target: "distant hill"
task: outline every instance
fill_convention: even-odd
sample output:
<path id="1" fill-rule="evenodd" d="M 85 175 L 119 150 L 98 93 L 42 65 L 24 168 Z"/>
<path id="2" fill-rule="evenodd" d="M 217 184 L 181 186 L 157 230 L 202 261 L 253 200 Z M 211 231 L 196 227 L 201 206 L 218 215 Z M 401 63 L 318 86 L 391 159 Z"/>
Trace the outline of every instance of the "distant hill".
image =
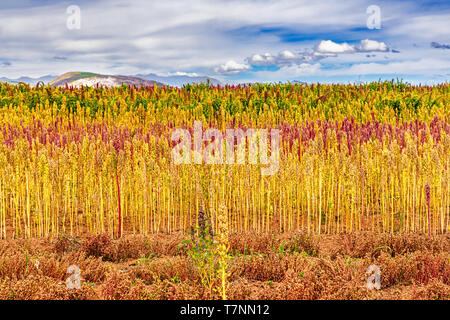
<path id="1" fill-rule="evenodd" d="M 70 82 L 76 81 L 80 79 L 93 77 L 98 76 L 99 76 L 99 74 L 86 72 L 67 72 L 49 81 L 50 86 L 63 86 L 67 83 L 72 83 Z"/>
<path id="2" fill-rule="evenodd" d="M 158 86 L 164 86 L 164 84 L 157 81 L 149 80 L 131 76 L 115 75 L 103 75 L 94 73 L 84 72 L 68 72 L 56 78 L 49 82 L 50 85 L 55 87 L 58 86 L 64 86 L 67 84 L 75 87 L 86 86 L 95 86 L 97 85 L 110 87 L 119 86 L 123 84 L 127 85 L 142 86 L 152 86 L 155 84 Z"/>
<path id="3" fill-rule="evenodd" d="M 22 82 L 35 86 L 39 82 L 41 81 L 45 84 L 49 84 L 52 86 L 65 86 L 66 83 L 75 86 L 93 86 L 98 84 L 105 86 L 120 86 L 121 84 L 141 86 L 153 86 L 153 84 L 160 86 L 167 85 L 181 87 L 187 84 L 194 84 L 205 83 L 209 80 L 210 84 L 215 85 L 222 84 L 219 80 L 206 76 L 194 76 L 179 74 L 165 76 L 154 74 L 139 74 L 134 76 L 114 75 L 104 75 L 96 73 L 86 72 L 68 72 L 59 76 L 49 75 L 37 78 L 33 78 L 24 76 L 17 79 L 11 79 L 4 77 L 0 78 L 0 82 L 5 82 L 15 84 Z"/>
<path id="4" fill-rule="evenodd" d="M 143 79 L 159 81 L 167 84 L 171 86 L 175 86 L 180 87 L 187 84 L 194 84 L 205 83 L 209 80 L 212 85 L 222 84 L 219 80 L 206 76 L 200 76 L 178 75 L 172 75 L 164 76 L 151 73 L 149 74 L 137 74 L 136 76 Z"/>
<path id="5" fill-rule="evenodd" d="M 14 84 L 21 82 L 29 84 L 33 86 L 37 84 L 37 83 L 41 81 L 45 83 L 45 84 L 55 78 L 55 76 L 53 75 L 48 75 L 37 78 L 25 77 L 25 76 L 15 79 L 5 78 L 7 77 L 2 77 L 0 78 L 0 82 L 2 81 Z"/>

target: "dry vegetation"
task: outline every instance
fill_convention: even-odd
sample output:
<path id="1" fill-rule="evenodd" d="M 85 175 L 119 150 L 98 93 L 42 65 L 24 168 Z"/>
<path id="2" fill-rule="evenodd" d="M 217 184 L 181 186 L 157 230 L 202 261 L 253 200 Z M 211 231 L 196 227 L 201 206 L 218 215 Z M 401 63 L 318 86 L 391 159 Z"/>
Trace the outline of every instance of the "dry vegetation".
<path id="1" fill-rule="evenodd" d="M 365 233 L 357 233 L 341 235 L 310 235 L 300 232 L 281 234 L 234 233 L 229 236 L 230 251 L 228 299 L 450 299 L 450 236 L 440 234 L 429 239 L 426 235 L 410 234 L 400 235 Z M 182 241 L 187 237 L 180 234 L 128 235 L 114 241 L 106 234 L 75 239 L 67 236 L 56 239 L 3 240 L 0 244 L 0 299 L 221 299 L 220 293 L 208 291 L 201 283 L 197 269 L 187 254 L 188 246 Z M 373 264 L 378 265 L 382 273 L 382 290 L 370 290 L 366 288 L 366 269 Z M 78 265 L 81 271 L 82 281 L 81 289 L 67 290 L 65 282 L 68 276 L 65 271 L 71 265 Z"/>

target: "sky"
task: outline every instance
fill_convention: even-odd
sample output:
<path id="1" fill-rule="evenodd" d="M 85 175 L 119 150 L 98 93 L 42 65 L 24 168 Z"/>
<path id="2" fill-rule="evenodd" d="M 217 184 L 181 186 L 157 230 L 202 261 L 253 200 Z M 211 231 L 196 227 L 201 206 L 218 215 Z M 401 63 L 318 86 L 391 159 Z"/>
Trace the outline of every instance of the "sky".
<path id="1" fill-rule="evenodd" d="M 70 71 L 82 71 L 129 75 L 155 73 L 159 75 L 207 75 L 228 83 L 269 82 L 301 82 L 348 83 L 398 79 L 412 83 L 432 84 L 448 82 L 450 77 L 450 1 L 426 1 L 280 0 L 276 1 L 268 0 L 171 0 L 167 1 L 139 0 L 60 1 L 54 0 L 0 0 L 0 77 L 16 78 L 23 76 L 57 75 Z"/>

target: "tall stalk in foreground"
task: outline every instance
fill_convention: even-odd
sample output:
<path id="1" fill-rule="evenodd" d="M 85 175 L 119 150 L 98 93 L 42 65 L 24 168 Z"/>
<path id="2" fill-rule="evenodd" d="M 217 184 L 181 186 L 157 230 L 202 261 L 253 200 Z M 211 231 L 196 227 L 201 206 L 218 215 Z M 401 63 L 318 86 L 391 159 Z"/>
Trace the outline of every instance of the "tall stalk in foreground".
<path id="1" fill-rule="evenodd" d="M 227 270 L 228 268 L 228 260 L 230 259 L 229 250 L 228 236 L 229 232 L 228 219 L 228 212 L 226 206 L 222 205 L 219 208 L 217 218 L 217 239 L 218 243 L 216 249 L 219 261 L 218 264 L 218 268 L 217 272 L 220 279 L 220 287 L 215 290 L 219 291 L 223 300 L 227 299 L 226 291 L 227 291 L 229 285 L 227 281 L 229 274 Z"/>
<path id="2" fill-rule="evenodd" d="M 116 173 L 115 171 L 117 189 L 118 195 L 118 235 L 119 239 L 121 237 L 122 229 L 122 225 L 121 198 L 121 193 L 119 181 L 118 168 L 118 160 L 116 163 Z"/>
<path id="3" fill-rule="evenodd" d="M 118 174 L 116 170 L 116 181 L 118 193 L 118 233 L 119 239 L 121 236 L 122 223 L 121 218 L 121 195 L 119 181 Z"/>

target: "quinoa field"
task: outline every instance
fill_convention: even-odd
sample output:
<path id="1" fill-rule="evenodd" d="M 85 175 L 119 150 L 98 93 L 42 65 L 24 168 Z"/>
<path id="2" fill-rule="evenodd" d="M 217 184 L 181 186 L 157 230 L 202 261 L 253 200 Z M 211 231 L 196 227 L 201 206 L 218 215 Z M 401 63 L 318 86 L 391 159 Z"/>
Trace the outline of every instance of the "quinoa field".
<path id="1" fill-rule="evenodd" d="M 0 299 L 229 299 L 233 300 L 350 299 L 450 299 L 450 86 L 446 84 L 431 86 L 415 86 L 399 82 L 387 81 L 358 85 L 320 84 L 186 85 L 180 88 L 167 86 L 139 87 L 59 87 L 0 84 Z"/>

